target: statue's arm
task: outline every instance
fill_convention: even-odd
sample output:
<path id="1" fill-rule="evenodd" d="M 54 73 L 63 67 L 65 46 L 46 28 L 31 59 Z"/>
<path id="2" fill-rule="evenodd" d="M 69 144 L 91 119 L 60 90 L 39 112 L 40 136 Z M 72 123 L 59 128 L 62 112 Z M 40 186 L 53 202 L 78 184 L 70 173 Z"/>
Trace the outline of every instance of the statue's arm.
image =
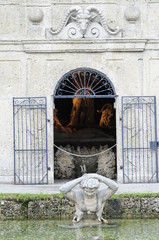
<path id="1" fill-rule="evenodd" d="M 66 183 L 59 188 L 61 189 L 59 189 L 61 193 L 66 194 L 68 193 L 77 185 L 83 180 L 83 177 L 79 177 L 81 178 L 78 178 L 67 183 Z"/>
<path id="2" fill-rule="evenodd" d="M 97 179 L 101 182 L 102 182 L 109 187 L 105 190 L 107 191 L 100 190 L 98 193 L 102 200 L 102 202 L 104 202 L 108 199 L 117 191 L 118 187 L 117 183 L 114 181 L 103 176 L 96 174 L 93 175 L 95 176 L 91 176 Z"/>
<path id="3" fill-rule="evenodd" d="M 118 186 L 116 182 L 110 179 L 103 176 L 98 175 L 99 177 L 99 181 L 103 182 L 105 184 L 114 192 L 116 192 L 118 188 Z"/>

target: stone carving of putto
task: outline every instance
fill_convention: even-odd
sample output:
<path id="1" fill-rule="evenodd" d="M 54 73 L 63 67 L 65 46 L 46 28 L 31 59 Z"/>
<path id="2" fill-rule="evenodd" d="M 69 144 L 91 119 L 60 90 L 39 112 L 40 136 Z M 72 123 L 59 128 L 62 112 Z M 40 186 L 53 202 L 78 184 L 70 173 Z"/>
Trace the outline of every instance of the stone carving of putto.
<path id="1" fill-rule="evenodd" d="M 83 38 L 99 38 L 104 39 L 109 37 L 112 35 L 117 35 L 121 34 L 122 30 L 117 27 L 113 30 L 108 26 L 102 13 L 98 8 L 94 6 L 90 6 L 88 7 L 84 10 L 79 6 L 75 6 L 70 8 L 68 12 L 66 14 L 61 24 L 57 30 L 53 30 L 52 28 L 48 29 L 46 29 L 46 33 L 47 37 L 51 37 L 56 39 Z"/>

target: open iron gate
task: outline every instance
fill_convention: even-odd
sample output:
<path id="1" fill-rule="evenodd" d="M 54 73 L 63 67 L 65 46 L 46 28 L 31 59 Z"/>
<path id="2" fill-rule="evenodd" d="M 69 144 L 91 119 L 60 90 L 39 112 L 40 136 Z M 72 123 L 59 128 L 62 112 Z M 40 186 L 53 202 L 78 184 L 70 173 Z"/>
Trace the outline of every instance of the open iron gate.
<path id="1" fill-rule="evenodd" d="M 24 98 L 13 98 L 13 114 L 14 136 L 14 180 L 15 184 L 48 184 L 48 170 L 47 147 L 47 105 L 45 97 L 26 97 Z"/>
<path id="2" fill-rule="evenodd" d="M 122 97 L 122 140 L 123 162 L 123 179 L 124 183 L 143 183 L 158 182 L 158 165 L 157 142 L 157 138 L 156 115 L 156 97 L 152 96 L 153 97 L 145 97 L 140 96 L 136 97 Z"/>

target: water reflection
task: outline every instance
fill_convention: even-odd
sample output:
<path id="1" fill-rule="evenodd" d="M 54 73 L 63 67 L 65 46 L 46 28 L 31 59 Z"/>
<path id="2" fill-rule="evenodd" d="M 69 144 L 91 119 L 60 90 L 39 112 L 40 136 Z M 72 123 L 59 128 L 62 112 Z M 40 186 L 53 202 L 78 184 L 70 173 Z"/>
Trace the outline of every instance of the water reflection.
<path id="1" fill-rule="evenodd" d="M 26 240 L 30 239 L 39 240 L 47 239 L 60 240 L 91 240 L 95 239 L 102 240 L 159 240 L 159 222 L 156 218 L 156 220 L 110 220 L 110 224 L 113 224 L 113 226 L 105 228 L 101 226 L 95 227 L 90 227 L 70 229 L 62 228 L 57 225 L 61 225 L 59 224 L 71 225 L 71 221 L 65 220 L 61 221 L 45 220 L 36 221 L 32 220 L 28 221 L 0 221 L 0 240 L 10 240 L 14 239 L 19 240 Z"/>
<path id="2" fill-rule="evenodd" d="M 89 229 L 88 227 L 89 231 L 87 230 L 89 233 L 87 237 L 89 237 L 88 239 L 94 240 L 93 239 L 93 238 L 96 239 L 104 240 L 104 234 L 102 233 L 102 229 L 98 227 L 94 232 L 95 232 L 93 236 L 93 232 L 91 230 L 93 229 Z M 75 234 L 76 238 L 74 239 L 79 240 L 83 239 L 84 234 L 85 235 L 84 231 L 81 230 L 83 229 L 78 228 L 80 229 L 76 229 L 75 231 Z"/>

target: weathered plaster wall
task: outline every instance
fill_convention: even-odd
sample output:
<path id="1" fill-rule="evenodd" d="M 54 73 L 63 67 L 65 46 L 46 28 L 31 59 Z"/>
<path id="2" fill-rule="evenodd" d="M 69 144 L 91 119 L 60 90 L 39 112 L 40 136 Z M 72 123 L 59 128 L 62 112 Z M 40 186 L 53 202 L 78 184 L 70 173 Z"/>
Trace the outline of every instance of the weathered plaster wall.
<path id="1" fill-rule="evenodd" d="M 118 97 L 116 101 L 117 117 L 117 141 L 118 181 L 122 182 L 122 169 L 119 168 L 122 164 L 121 140 L 121 96 L 128 95 L 156 95 L 158 104 L 159 96 L 158 92 L 159 84 L 159 74 L 158 70 L 159 64 L 159 43 L 158 39 L 159 33 L 159 0 L 152 0 L 120 1 L 116 0 L 99 1 L 83 0 L 66 0 L 39 0 L 38 2 L 34 0 L 0 0 L 0 84 L 1 88 L 0 95 L 0 130 L 1 134 L 0 141 L 0 182 L 13 182 L 13 172 L 14 168 L 13 151 L 13 129 L 12 98 L 20 96 L 46 96 L 48 101 L 48 118 L 51 121 L 48 123 L 49 167 L 52 169 L 49 172 L 49 182 L 53 183 L 53 153 L 52 146 L 53 140 L 52 97 L 55 86 L 62 75 L 71 70 L 78 67 L 90 67 L 98 70 L 106 74 L 114 84 Z M 123 30 L 120 37 L 111 36 L 106 39 L 77 39 L 73 40 L 51 39 L 46 37 L 46 29 L 51 27 L 54 29 L 58 28 L 67 10 L 74 5 L 79 5 L 85 9 L 87 6 L 94 5 L 101 10 L 109 26 L 113 28 L 117 26 Z M 137 9 L 131 8 L 134 3 Z M 157 111 L 159 114 L 159 106 L 157 103 Z"/>

